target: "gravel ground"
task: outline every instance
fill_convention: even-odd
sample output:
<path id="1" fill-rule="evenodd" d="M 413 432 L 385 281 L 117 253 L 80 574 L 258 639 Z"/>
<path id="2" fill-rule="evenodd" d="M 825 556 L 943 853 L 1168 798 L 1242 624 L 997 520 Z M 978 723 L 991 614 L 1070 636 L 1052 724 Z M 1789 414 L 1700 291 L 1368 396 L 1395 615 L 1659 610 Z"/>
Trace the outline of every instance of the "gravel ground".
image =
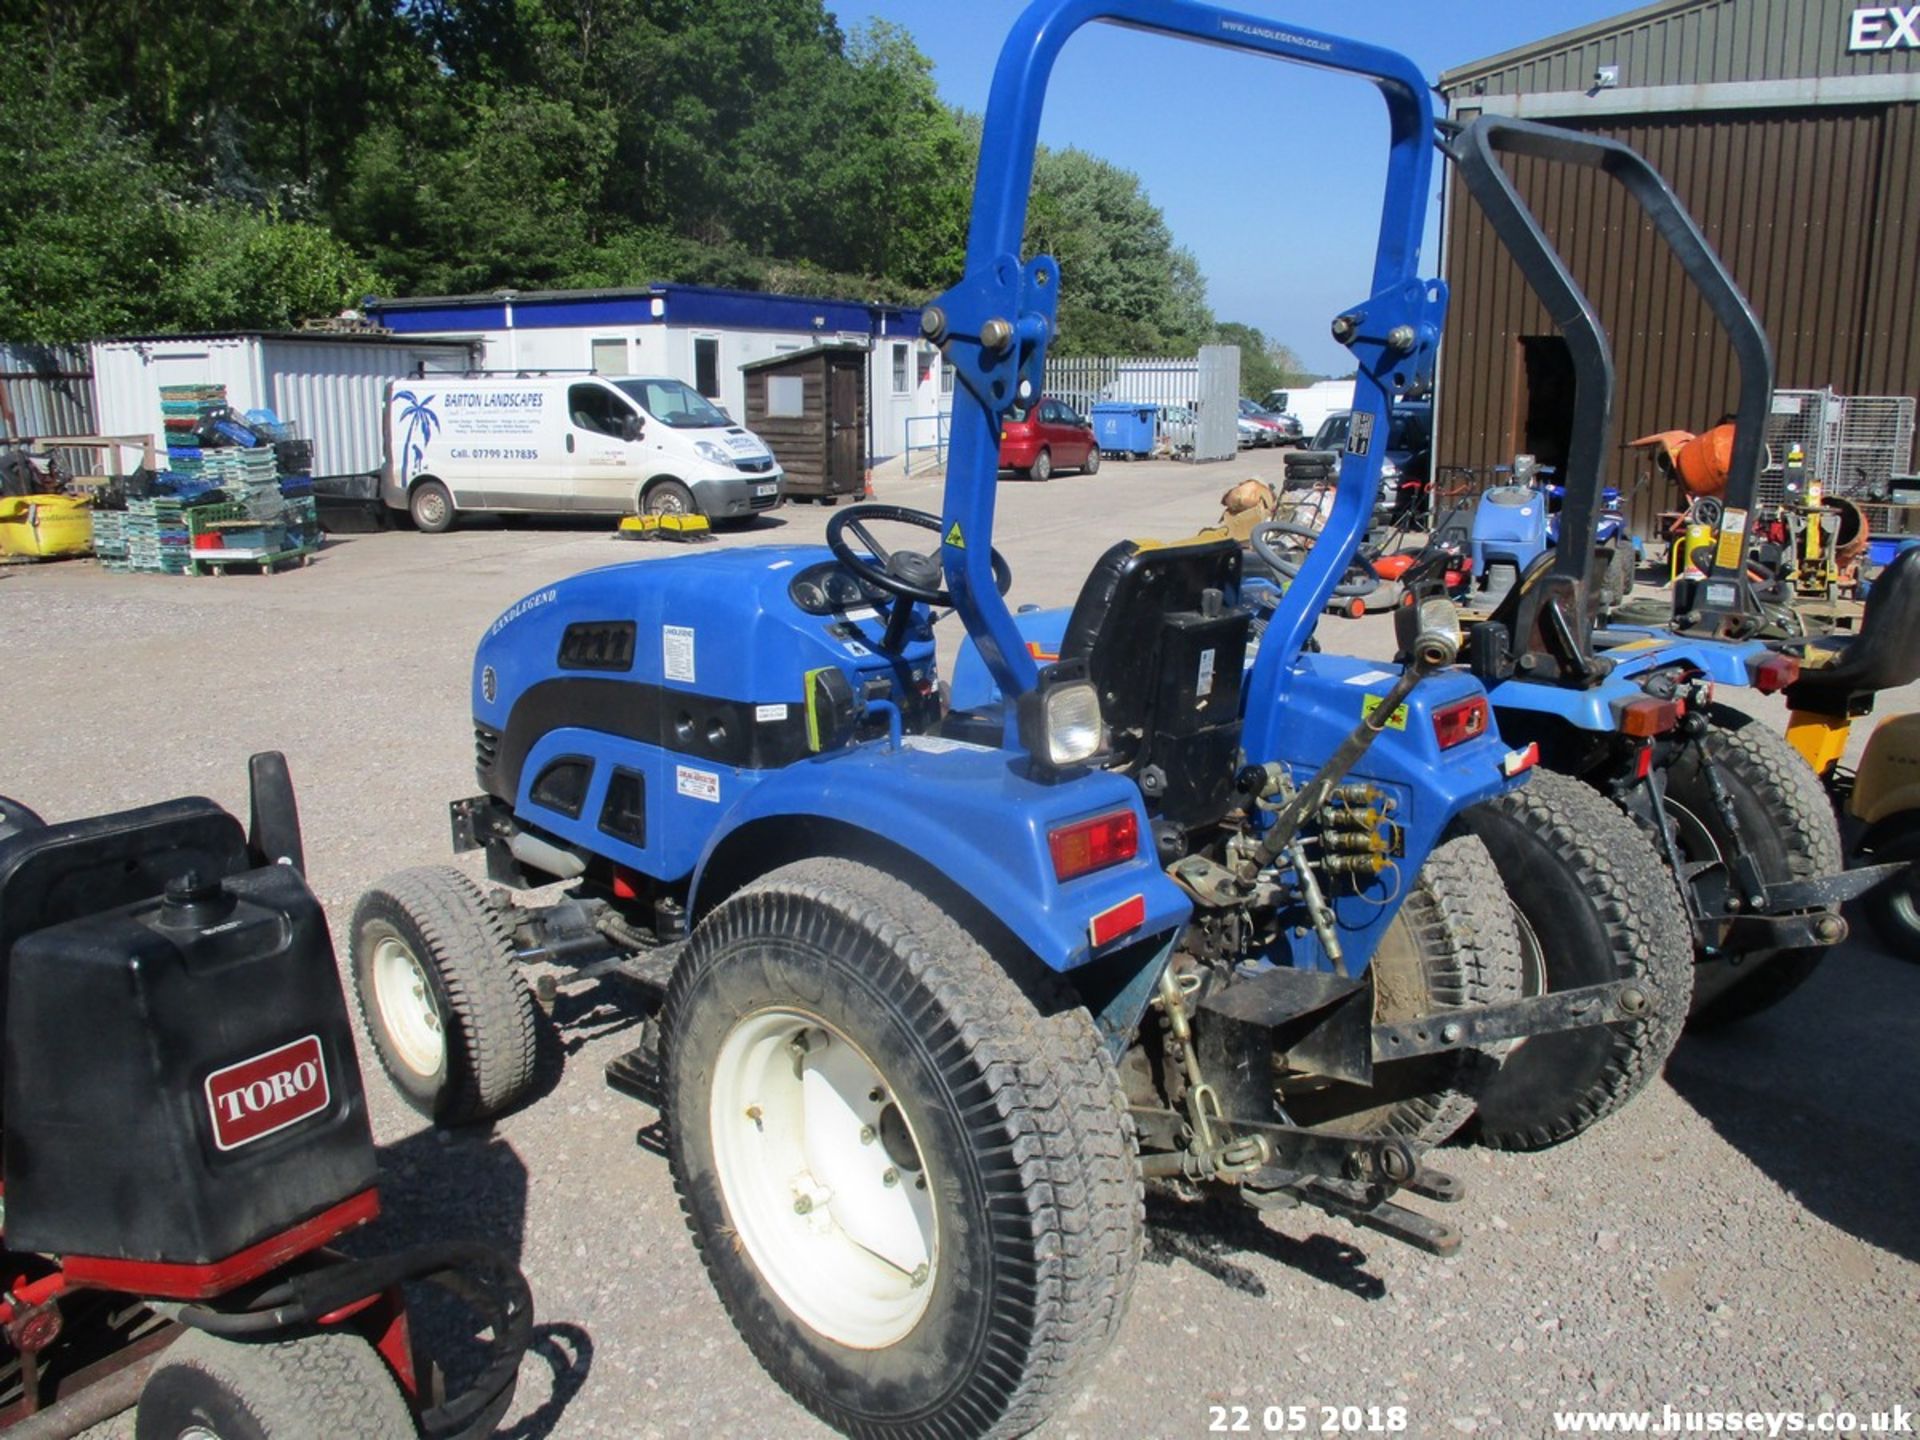
<path id="1" fill-rule="evenodd" d="M 1632 1109 L 1573 1144 L 1537 1157 L 1449 1149 L 1438 1158 L 1468 1189 L 1449 1217 L 1468 1237 L 1458 1258 L 1439 1262 L 1325 1216 L 1154 1206 L 1150 1250 L 1120 1342 L 1043 1434 L 1203 1436 L 1235 1421 L 1210 1406 L 1248 1406 L 1251 1433 L 1263 1432 L 1263 1407 L 1328 1406 L 1405 1406 L 1411 1435 L 1550 1435 L 1556 1409 L 1877 1410 L 1920 1405 L 1920 1147 L 1920 1051 L 1912 1042 L 1920 969 L 1851 941 L 1787 1004 L 1727 1034 L 1690 1038 Z M 447 860 L 446 801 L 473 790 L 466 692 L 471 644 L 499 609 L 542 582 L 615 559 L 657 558 L 667 551 L 615 544 L 599 529 L 525 524 L 341 539 L 302 572 L 198 582 L 105 574 L 89 562 L 0 570 L 0 614 L 6 618 L 7 791 L 58 818 L 198 791 L 242 809 L 245 755 L 260 747 L 286 750 L 300 791 L 312 879 L 340 932 L 359 890 L 390 868 Z M 516 1251 L 534 1286 L 540 1327 L 505 1434 L 517 1437 L 824 1434 L 759 1371 L 727 1323 L 686 1237 L 647 1108 L 604 1087 L 602 1065 L 633 1043 L 624 1015 L 566 996 L 551 1092 L 483 1135 L 425 1132 L 368 1061 L 389 1213 L 371 1240 L 389 1243 L 428 1234 L 490 1236 Z M 1064 604 L 1112 537 L 1184 533 L 1213 518 L 1218 494 L 1245 472 L 1278 468 L 1265 456 L 1232 466 L 1110 465 L 1097 478 L 1002 486 L 1000 533 L 1021 601 Z M 725 545 L 817 539 L 829 511 L 791 506 Z M 1389 654 L 1388 625 L 1380 618 L 1323 625 L 1329 647 Z M 938 509 L 933 483 L 900 479 L 882 498 Z M 1920 706 L 1912 689 L 1882 701 L 1879 714 Z"/>

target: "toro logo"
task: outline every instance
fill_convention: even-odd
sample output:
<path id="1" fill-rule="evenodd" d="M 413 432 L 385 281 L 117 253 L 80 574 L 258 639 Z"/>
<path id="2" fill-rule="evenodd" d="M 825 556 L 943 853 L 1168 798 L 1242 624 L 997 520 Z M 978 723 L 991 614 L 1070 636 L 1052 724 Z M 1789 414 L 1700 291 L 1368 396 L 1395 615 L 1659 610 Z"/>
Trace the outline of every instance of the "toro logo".
<path id="1" fill-rule="evenodd" d="M 223 1068 L 209 1075 L 204 1085 L 217 1148 L 224 1152 L 249 1144 L 325 1110 L 330 1102 L 330 1089 L 319 1039 L 311 1035 L 255 1057 Z"/>

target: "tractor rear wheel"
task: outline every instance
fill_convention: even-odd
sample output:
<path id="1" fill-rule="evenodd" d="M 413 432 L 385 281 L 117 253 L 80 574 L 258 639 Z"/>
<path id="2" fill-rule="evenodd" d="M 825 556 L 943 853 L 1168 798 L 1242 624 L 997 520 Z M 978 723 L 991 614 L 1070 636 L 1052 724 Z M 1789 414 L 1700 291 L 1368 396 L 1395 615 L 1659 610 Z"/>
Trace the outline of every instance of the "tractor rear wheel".
<path id="1" fill-rule="evenodd" d="M 1131 1125 L 1116 1073 L 1084 1008 L 1031 995 L 954 919 L 903 882 L 850 860 L 817 859 L 779 869 L 726 900 L 698 925 L 671 983 L 665 1014 L 666 1105 L 673 1179 L 707 1270 L 735 1326 L 764 1367 L 797 1400 L 837 1429 L 865 1437 L 1023 1434 L 1072 1388 L 1120 1325 L 1142 1246 L 1141 1184 Z"/>
<path id="2" fill-rule="evenodd" d="M 361 897 L 351 922 L 350 967 L 361 1012 L 383 1067 L 410 1106 L 442 1124 L 462 1124 L 493 1117 L 522 1099 L 534 1080 L 537 1035 L 532 995 L 515 962 L 512 942 L 504 921 L 477 884 L 452 867 L 421 867 L 388 876 Z"/>
<path id="3" fill-rule="evenodd" d="M 1658 1072 L 1679 1037 L 1691 992 L 1690 928 L 1681 898 L 1651 839 L 1621 811 L 1583 783 L 1555 772 L 1536 770 L 1521 788 L 1466 811 L 1460 823 L 1484 841 L 1511 899 L 1527 960 L 1527 997 L 1631 978 L 1645 996 L 1646 1014 L 1637 1020 L 1534 1035 L 1515 1044 L 1480 1093 L 1474 1132 L 1478 1141 L 1503 1150 L 1539 1150 L 1568 1141 L 1624 1106 Z"/>
<path id="4" fill-rule="evenodd" d="M 1907 870 L 1869 892 L 1860 904 L 1878 938 L 1890 954 L 1920 964 L 1920 811 L 1909 811 L 1885 821 L 1867 836 L 1865 860 L 1874 864 L 1906 862 Z"/>
<path id="5" fill-rule="evenodd" d="M 411 1412 L 393 1376 L 371 1345 L 358 1334 L 332 1329 L 294 1339 L 255 1343 L 217 1338 L 192 1330 L 164 1351 L 140 1395 L 135 1420 L 135 1440 L 334 1440 L 347 1435 L 371 1440 L 406 1440 L 419 1434 Z"/>
<path id="6" fill-rule="evenodd" d="M 1709 710 L 1710 729 L 1667 770 L 1666 804 L 1674 816 L 1681 856 L 1692 865 L 1711 861 L 1723 872 L 1739 851 L 1752 856 L 1764 883 L 1816 879 L 1844 869 L 1842 844 L 1831 804 L 1813 770 L 1780 734 L 1735 708 L 1715 704 Z M 1703 1030 L 1737 1022 L 1774 1006 L 1805 982 L 1826 955 L 1828 946 L 1755 949 L 1733 958 L 1702 959 L 1695 967 L 1693 1006 L 1688 1027 Z M 1719 814 L 1704 767 L 1709 764 L 1727 792 L 1740 828 L 1737 840 Z"/>
<path id="7" fill-rule="evenodd" d="M 1443 843 L 1431 854 L 1370 962 L 1375 1023 L 1401 1023 L 1463 1007 L 1488 1005 L 1520 998 L 1523 958 L 1511 910 L 1490 856 L 1479 839 L 1461 835 Z M 1282 1093 L 1283 1106 L 1298 1123 L 1343 1133 L 1400 1136 L 1428 1146 L 1446 1141 L 1473 1116 L 1479 1087 L 1493 1074 L 1494 1062 L 1479 1050 L 1457 1049 L 1380 1068 L 1373 1088 L 1337 1083 L 1302 1093 Z"/>

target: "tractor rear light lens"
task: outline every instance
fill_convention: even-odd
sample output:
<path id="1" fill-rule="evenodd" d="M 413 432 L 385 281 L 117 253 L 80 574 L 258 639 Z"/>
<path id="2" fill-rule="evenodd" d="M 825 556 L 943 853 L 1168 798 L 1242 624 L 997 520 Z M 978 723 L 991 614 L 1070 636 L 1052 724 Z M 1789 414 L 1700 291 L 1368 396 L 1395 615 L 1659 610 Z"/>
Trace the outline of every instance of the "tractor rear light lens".
<path id="1" fill-rule="evenodd" d="M 1141 927 L 1146 919 L 1146 909 L 1143 894 L 1135 895 L 1093 916 L 1089 923 L 1089 939 L 1094 948 L 1102 947 Z"/>
<path id="2" fill-rule="evenodd" d="M 1671 731 L 1680 719 L 1679 707 L 1676 701 L 1646 697 L 1626 703 L 1618 712 L 1622 733 L 1637 739 L 1647 739 Z"/>
<path id="3" fill-rule="evenodd" d="M 1081 681 L 1050 686 L 1043 700 L 1043 730 L 1046 761 L 1054 767 L 1064 767 L 1085 762 L 1101 752 L 1106 744 L 1098 693 L 1090 682 Z"/>
<path id="4" fill-rule="evenodd" d="M 1444 750 L 1486 734 L 1489 727 L 1489 707 L 1485 696 L 1476 697 L 1444 706 L 1433 712 L 1432 721 L 1439 748 Z"/>
<path id="5" fill-rule="evenodd" d="M 1775 653 L 1754 662 L 1749 662 L 1749 675 L 1754 688 L 1764 694 L 1771 694 L 1783 690 L 1798 680 L 1800 671 L 1800 661 L 1794 656 Z"/>
<path id="6" fill-rule="evenodd" d="M 1056 880 L 1063 882 L 1131 860 L 1137 855 L 1139 847 L 1139 828 L 1135 813 L 1129 808 L 1049 830 L 1048 841 Z"/>
<path id="7" fill-rule="evenodd" d="M 1634 777 L 1636 781 L 1646 780 L 1651 772 L 1653 760 L 1653 746 L 1644 744 L 1637 747 L 1635 763 Z"/>

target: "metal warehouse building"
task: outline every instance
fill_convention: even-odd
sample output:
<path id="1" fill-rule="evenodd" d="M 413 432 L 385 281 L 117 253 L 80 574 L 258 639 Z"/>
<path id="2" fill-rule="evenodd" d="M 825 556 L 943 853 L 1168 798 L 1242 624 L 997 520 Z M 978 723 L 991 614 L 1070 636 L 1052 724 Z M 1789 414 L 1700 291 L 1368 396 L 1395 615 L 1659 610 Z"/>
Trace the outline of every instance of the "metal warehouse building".
<path id="1" fill-rule="evenodd" d="M 1920 379 L 1920 5 L 1864 6 L 1848 0 L 1668 0 L 1445 73 L 1438 84 L 1456 119 L 1498 112 L 1611 136 L 1637 148 L 1666 176 L 1746 291 L 1775 346 L 1779 390 L 1832 390 L 1843 396 L 1916 396 Z M 1734 407 L 1736 379 L 1722 333 L 1618 186 L 1601 175 L 1517 160 L 1516 181 L 1597 307 L 1613 341 L 1617 376 L 1615 441 L 1669 428 L 1706 429 Z M 1564 459 L 1570 367 L 1564 345 L 1456 176 L 1445 194 L 1442 262 L 1453 303 L 1440 368 L 1435 459 L 1443 464 L 1492 465 L 1528 450 L 1550 463 Z M 1634 506 L 1640 524 L 1668 502 L 1665 493 L 1642 493 Z M 1620 451 L 1615 479 L 1632 480 L 1635 458 Z"/>

